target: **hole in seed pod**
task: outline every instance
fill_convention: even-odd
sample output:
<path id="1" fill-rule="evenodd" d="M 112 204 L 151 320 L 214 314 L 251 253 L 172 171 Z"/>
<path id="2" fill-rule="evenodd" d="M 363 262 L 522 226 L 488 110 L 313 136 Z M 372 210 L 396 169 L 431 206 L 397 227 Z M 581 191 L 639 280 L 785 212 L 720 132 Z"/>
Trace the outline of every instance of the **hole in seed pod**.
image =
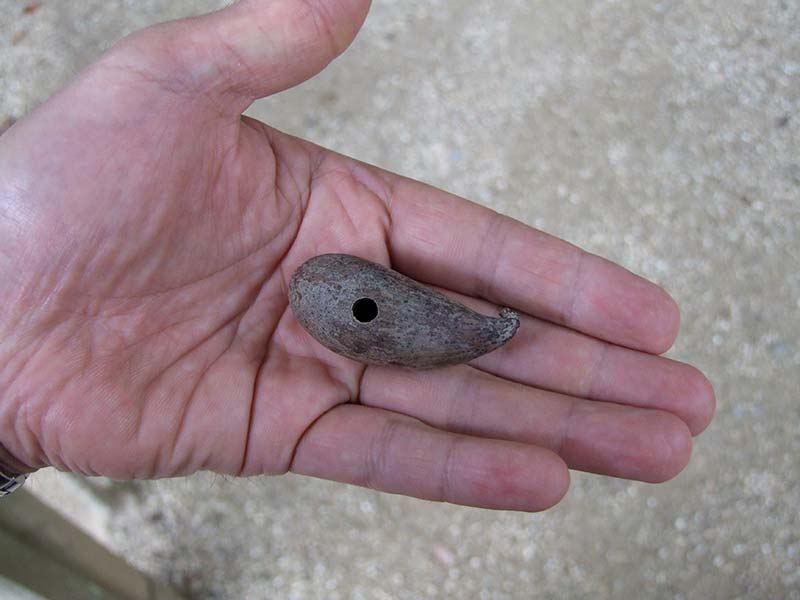
<path id="1" fill-rule="evenodd" d="M 369 298 L 361 298 L 354 303 L 352 309 L 353 315 L 356 320 L 361 323 L 368 323 L 374 320 L 378 314 L 378 307 L 376 302 Z"/>

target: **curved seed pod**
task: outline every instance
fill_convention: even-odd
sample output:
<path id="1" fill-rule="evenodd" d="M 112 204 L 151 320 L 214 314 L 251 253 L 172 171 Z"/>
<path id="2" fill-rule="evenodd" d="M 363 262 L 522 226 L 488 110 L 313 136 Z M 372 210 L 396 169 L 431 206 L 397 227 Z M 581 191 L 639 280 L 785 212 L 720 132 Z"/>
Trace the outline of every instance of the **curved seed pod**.
<path id="1" fill-rule="evenodd" d="M 300 266 L 292 277 L 289 289 L 290 304 L 299 323 L 319 342 L 335 352 L 363 363 L 400 366 L 421 369 L 438 367 L 466 362 L 498 348 L 512 338 L 520 325 L 517 313 L 504 308 L 499 318 L 484 316 L 397 272 L 354 256 L 338 254 L 316 256 Z"/>

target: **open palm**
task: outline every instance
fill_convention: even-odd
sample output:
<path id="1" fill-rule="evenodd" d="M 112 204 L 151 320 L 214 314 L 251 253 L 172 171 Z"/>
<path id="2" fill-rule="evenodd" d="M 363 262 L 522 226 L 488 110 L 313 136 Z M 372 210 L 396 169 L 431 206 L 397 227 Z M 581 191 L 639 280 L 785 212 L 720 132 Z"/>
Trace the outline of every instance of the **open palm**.
<path id="1" fill-rule="evenodd" d="M 688 462 L 692 438 L 710 422 L 715 400 L 708 382 L 695 368 L 655 356 L 669 348 L 679 328 L 677 307 L 662 290 L 613 264 L 470 202 L 322 149 L 240 116 L 253 100 L 295 85 L 320 70 L 349 44 L 367 13 L 368 0 L 245 0 L 219 13 L 150 28 L 121 42 L 69 86 L 0 138 L 0 433 L 6 463 L 35 467 L 51 464 L 63 469 L 118 478 L 174 476 L 202 469 L 245 475 L 293 471 L 425 498 L 490 507 L 535 510 L 554 505 L 568 488 L 568 467 L 647 481 L 661 481 L 676 475 Z M 521 330 L 509 345 L 468 365 L 425 372 L 364 366 L 327 351 L 300 328 L 288 307 L 287 288 L 292 271 L 309 257 L 341 251 L 379 262 L 440 288 L 482 311 L 504 304 L 523 313 Z"/>

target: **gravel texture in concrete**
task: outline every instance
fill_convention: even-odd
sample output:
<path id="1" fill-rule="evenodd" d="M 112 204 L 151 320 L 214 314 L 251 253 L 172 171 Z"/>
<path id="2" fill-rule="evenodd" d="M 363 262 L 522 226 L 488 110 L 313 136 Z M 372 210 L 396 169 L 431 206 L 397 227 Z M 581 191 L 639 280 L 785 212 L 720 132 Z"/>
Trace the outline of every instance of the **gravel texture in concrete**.
<path id="1" fill-rule="evenodd" d="M 291 133 L 477 200 L 616 261 L 664 285 L 681 304 L 684 327 L 670 356 L 699 365 L 715 384 L 720 406 L 715 422 L 696 442 L 693 462 L 677 480 L 657 486 L 576 474 L 567 499 L 554 510 L 536 515 L 495 512 L 433 504 L 294 476 L 236 481 L 208 475 L 136 485 L 116 495 L 109 524 L 112 544 L 142 568 L 189 588 L 197 598 L 676 598 L 800 598 L 800 147 L 800 3 L 795 0 L 599 1 L 378 0 L 357 43 L 324 73 L 296 90 L 255 104 L 251 114 Z M 153 22 L 219 7 L 213 0 L 50 0 L 27 12 L 28 1 L 0 0 L 0 122 L 21 117 L 123 34 Z"/>

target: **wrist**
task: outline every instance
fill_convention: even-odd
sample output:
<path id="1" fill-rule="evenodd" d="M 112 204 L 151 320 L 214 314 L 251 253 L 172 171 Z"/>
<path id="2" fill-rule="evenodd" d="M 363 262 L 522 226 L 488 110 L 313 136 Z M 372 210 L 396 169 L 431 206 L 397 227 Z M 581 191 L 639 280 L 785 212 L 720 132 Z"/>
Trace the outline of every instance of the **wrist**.
<path id="1" fill-rule="evenodd" d="M 7 474 L 21 475 L 34 472 L 46 464 L 39 458 L 42 456 L 38 442 L 38 432 L 33 431 L 27 426 L 31 419 L 25 418 L 29 413 L 30 398 L 20 381 L 27 379 L 27 367 L 36 359 L 32 344 L 21 344 L 18 339 L 0 330 L 0 472 Z"/>

